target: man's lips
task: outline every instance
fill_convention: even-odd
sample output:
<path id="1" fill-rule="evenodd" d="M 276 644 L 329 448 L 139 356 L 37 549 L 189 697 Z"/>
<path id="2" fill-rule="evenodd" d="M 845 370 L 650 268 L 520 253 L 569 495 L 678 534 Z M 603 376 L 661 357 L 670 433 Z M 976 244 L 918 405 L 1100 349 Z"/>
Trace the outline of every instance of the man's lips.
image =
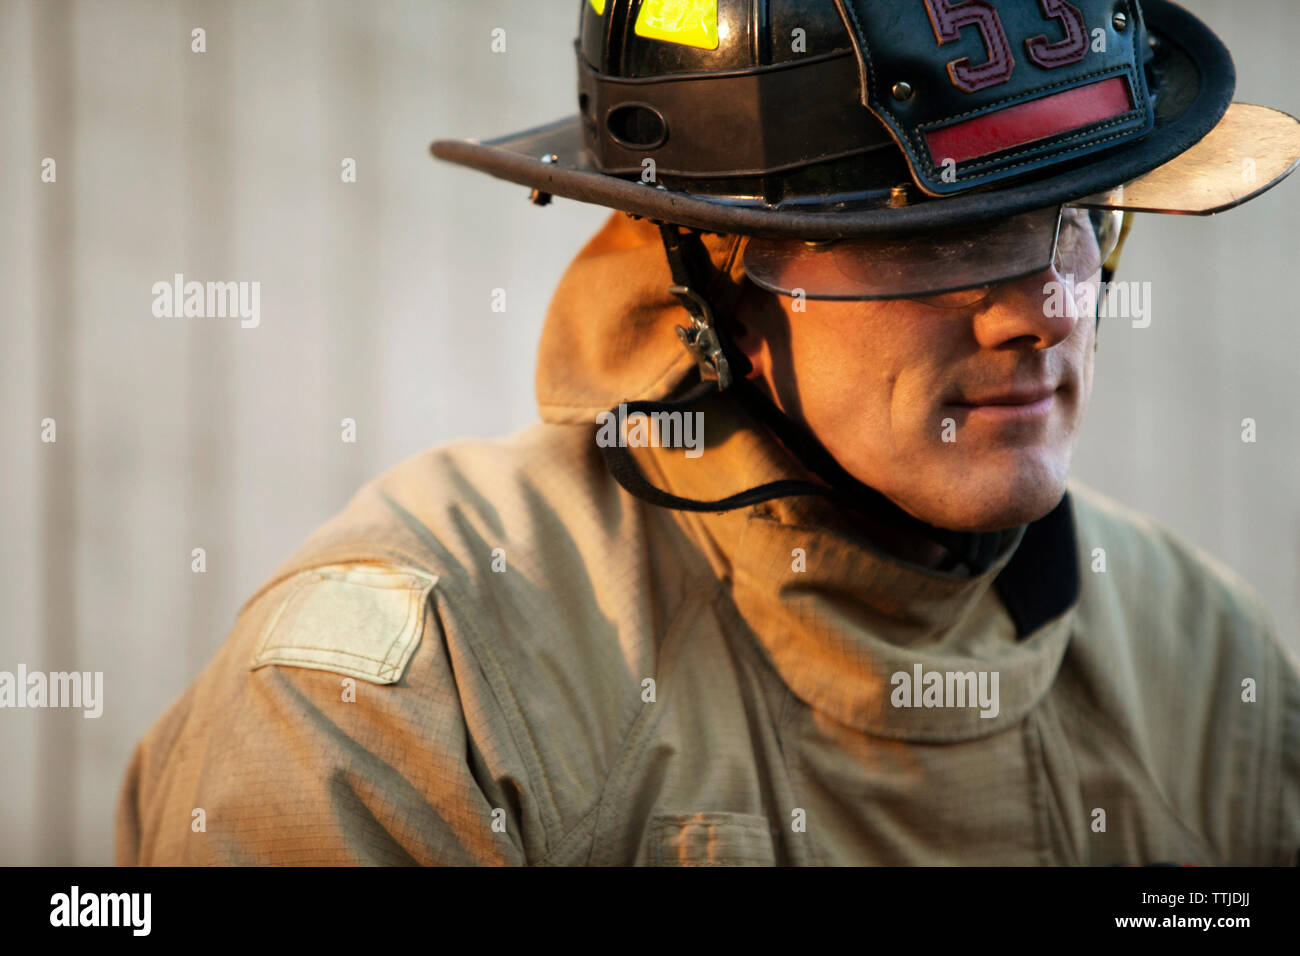
<path id="1" fill-rule="evenodd" d="M 949 403 L 967 423 L 980 422 L 996 426 L 1033 423 L 1042 425 L 1053 413 L 1059 388 L 1048 386 L 1028 386 L 978 395 L 973 398 L 963 396 Z"/>
<path id="2" fill-rule="evenodd" d="M 962 398 L 950 403 L 962 407 L 1019 406 L 1036 405 L 1053 396 L 1058 389 L 1050 386 L 1036 386 L 1034 387 L 1022 388 L 984 395 L 976 398 Z"/>

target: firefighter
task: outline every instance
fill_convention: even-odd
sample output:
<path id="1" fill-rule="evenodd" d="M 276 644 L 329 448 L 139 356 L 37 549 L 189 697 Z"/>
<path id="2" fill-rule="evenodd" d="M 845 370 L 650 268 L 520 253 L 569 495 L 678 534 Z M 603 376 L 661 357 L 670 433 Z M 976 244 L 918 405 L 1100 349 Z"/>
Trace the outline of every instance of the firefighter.
<path id="1" fill-rule="evenodd" d="M 581 0 L 578 115 L 496 141 L 436 141 L 434 155 L 525 186 L 539 205 L 561 196 L 614 210 L 559 281 L 541 341 L 536 391 L 543 422 L 507 438 L 434 448 L 369 483 L 248 601 L 222 651 L 137 747 L 118 808 L 120 863 L 700 865 L 935 864 L 1294 864 L 1300 851 L 1300 680 L 1255 592 L 1222 566 L 1141 516 L 1069 479 L 1068 468 L 1091 390 L 1099 300 L 1135 213 L 1216 213 L 1253 198 L 1289 174 L 1300 155 L 1300 124 L 1281 112 L 1235 103 L 1232 59 L 1209 27 L 1165 0 L 895 0 Z"/>

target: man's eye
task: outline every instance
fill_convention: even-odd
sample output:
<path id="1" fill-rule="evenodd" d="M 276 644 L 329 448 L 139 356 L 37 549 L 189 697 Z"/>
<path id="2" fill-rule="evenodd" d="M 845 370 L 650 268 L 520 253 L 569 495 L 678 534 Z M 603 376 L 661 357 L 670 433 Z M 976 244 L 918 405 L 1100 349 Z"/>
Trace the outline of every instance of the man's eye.
<path id="1" fill-rule="evenodd" d="M 989 296 L 993 289 L 992 285 L 930 296 L 917 297 L 912 300 L 935 308 L 948 309 L 957 309 L 968 308 L 977 304 Z"/>

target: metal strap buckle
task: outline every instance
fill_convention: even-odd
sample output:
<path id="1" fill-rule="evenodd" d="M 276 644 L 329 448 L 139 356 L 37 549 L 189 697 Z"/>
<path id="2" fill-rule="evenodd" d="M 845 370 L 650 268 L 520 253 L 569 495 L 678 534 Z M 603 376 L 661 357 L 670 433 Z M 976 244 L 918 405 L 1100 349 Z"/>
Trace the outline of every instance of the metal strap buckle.
<path id="1" fill-rule="evenodd" d="M 668 290 L 680 299 L 692 318 L 692 325 L 688 327 L 677 326 L 675 330 L 682 343 L 695 358 L 704 379 L 717 382 L 719 391 L 724 391 L 732 385 L 732 374 L 724 353 L 713 315 L 706 299 L 694 290 L 686 286 L 673 284 Z"/>

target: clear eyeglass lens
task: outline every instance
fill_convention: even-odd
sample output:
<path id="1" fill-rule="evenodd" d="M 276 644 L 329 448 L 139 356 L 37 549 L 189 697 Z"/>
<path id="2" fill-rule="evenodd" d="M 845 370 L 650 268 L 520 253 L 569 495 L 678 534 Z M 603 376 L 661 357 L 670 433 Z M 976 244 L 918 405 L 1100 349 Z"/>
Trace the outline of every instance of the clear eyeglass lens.
<path id="1" fill-rule="evenodd" d="M 1098 275 L 1117 245 L 1122 224 L 1122 214 L 1110 211 L 1090 211 L 1067 207 L 1062 210 L 1056 243 L 1054 267 L 1062 277 L 1072 276 L 1077 279 L 1092 278 Z"/>
<path id="2" fill-rule="evenodd" d="M 1124 221 L 1125 212 L 1118 210 L 1093 210 L 1090 215 L 1100 247 L 1103 263 L 1110 259 L 1118 245 L 1121 237 Z"/>
<path id="3" fill-rule="evenodd" d="M 952 228 L 918 236 L 868 238 L 822 242 L 754 239 L 747 242 L 742 256 L 745 271 L 762 289 L 784 295 L 811 299 L 866 300 L 908 299 L 938 309 L 970 309 L 989 297 L 999 284 L 1032 276 L 1053 266 L 1063 279 L 1094 280 L 1117 244 L 1123 214 L 1070 207 L 1049 207 L 986 225 Z"/>

